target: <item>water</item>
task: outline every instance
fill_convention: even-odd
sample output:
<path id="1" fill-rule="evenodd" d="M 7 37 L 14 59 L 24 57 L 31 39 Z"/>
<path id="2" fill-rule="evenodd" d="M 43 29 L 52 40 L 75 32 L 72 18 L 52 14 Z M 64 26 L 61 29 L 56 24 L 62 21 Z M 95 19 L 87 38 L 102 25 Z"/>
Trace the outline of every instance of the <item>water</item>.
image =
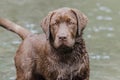
<path id="1" fill-rule="evenodd" d="M 0 0 L 0 17 L 8 18 L 9 19 L 25 27 L 34 33 L 42 33 L 42 31 L 40 27 L 40 22 L 46 14 L 47 15 L 49 11 L 62 7 L 70 7 L 79 9 L 87 15 L 89 19 L 89 22 L 84 32 L 84 37 L 86 41 L 87 48 L 90 58 L 90 65 L 91 71 L 90 76 L 90 80 L 120 80 L 120 71 L 119 66 L 120 68 L 120 63 L 119 58 L 120 60 L 120 53 L 119 55 L 120 49 L 120 36 L 119 38 L 120 30 L 120 26 L 119 28 L 120 23 L 119 18 L 120 20 L 120 4 L 119 6 L 120 1 L 118 0 L 34 0 Z M 14 60 L 14 56 L 19 44 L 20 44 L 21 40 L 17 35 L 2 28 L 0 28 L 0 80 L 14 80 L 16 76 L 15 75 Z"/>

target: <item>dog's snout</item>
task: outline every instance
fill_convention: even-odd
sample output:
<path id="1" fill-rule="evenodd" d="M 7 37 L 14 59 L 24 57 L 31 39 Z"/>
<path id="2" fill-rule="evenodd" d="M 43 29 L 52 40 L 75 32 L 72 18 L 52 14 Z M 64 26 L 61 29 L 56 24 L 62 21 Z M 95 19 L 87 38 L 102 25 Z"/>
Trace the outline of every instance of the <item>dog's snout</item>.
<path id="1" fill-rule="evenodd" d="M 64 36 L 59 36 L 59 40 L 66 40 L 67 38 L 67 36 L 62 35 Z"/>
<path id="2" fill-rule="evenodd" d="M 67 40 L 67 38 L 69 33 L 68 28 L 64 25 L 66 24 L 61 24 L 61 25 L 58 32 L 57 37 L 58 35 L 58 39 L 64 41 L 62 40 Z"/>

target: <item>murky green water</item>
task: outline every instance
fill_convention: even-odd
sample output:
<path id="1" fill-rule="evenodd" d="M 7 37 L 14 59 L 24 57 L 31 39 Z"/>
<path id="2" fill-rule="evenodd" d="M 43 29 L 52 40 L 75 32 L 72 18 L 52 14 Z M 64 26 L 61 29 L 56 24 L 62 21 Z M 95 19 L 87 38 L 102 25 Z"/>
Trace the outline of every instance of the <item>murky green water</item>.
<path id="1" fill-rule="evenodd" d="M 45 15 L 50 11 L 61 7 L 71 7 L 79 9 L 87 15 L 89 19 L 89 22 L 87 27 L 84 33 L 84 38 L 86 39 L 87 49 L 89 53 L 90 57 L 90 65 L 91 71 L 90 76 L 90 80 L 120 80 L 120 68 L 119 70 L 120 64 L 120 60 L 119 62 L 120 56 L 120 26 L 119 28 L 120 22 L 120 0 L 0 0 L 0 17 L 8 18 L 9 19 L 27 28 L 33 32 L 36 32 L 41 33 L 42 31 L 40 27 L 40 22 Z M 0 28 L 0 80 L 14 80 L 15 78 L 15 74 L 14 61 L 13 59 L 17 48 L 21 41 L 21 40 L 17 35 L 6 30 L 2 28 Z"/>

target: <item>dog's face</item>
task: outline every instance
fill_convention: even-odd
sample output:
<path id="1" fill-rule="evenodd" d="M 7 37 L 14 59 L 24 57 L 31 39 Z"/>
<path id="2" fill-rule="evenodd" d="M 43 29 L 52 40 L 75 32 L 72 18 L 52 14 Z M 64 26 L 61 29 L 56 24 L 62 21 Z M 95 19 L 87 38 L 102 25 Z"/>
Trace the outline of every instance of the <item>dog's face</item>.
<path id="1" fill-rule="evenodd" d="M 50 27 L 50 32 L 52 37 L 54 41 L 54 46 L 55 48 L 64 47 L 72 47 L 74 45 L 77 31 L 77 21 L 76 17 L 72 11 L 68 10 L 66 11 L 56 11 L 52 17 L 51 16 Z"/>
<path id="2" fill-rule="evenodd" d="M 50 13 L 42 22 L 42 27 L 46 34 L 48 40 L 50 40 L 52 37 L 53 42 L 53 46 L 56 48 L 60 48 L 63 47 L 61 48 L 69 47 L 69 48 L 73 47 L 74 43 L 75 43 L 75 39 L 76 37 L 81 35 L 82 31 L 84 28 L 87 22 L 87 20 L 86 16 L 81 13 L 79 13 L 79 11 L 74 9 L 66 8 L 62 8 L 57 10 L 56 10 Z"/>

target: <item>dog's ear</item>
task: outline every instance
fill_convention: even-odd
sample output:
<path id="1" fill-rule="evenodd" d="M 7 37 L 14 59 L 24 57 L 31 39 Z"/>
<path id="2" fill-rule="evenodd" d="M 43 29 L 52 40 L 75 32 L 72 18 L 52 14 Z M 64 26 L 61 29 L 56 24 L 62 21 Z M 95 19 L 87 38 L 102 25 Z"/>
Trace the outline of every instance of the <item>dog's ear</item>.
<path id="1" fill-rule="evenodd" d="M 50 25 L 51 17 L 53 16 L 54 12 L 51 12 L 42 20 L 41 25 L 41 26 L 46 35 L 47 40 L 49 40 L 50 34 Z"/>
<path id="2" fill-rule="evenodd" d="M 77 34 L 79 37 L 87 24 L 88 20 L 87 16 L 80 12 L 79 10 L 75 9 L 71 9 L 71 10 L 75 15 L 77 19 L 78 30 Z"/>

